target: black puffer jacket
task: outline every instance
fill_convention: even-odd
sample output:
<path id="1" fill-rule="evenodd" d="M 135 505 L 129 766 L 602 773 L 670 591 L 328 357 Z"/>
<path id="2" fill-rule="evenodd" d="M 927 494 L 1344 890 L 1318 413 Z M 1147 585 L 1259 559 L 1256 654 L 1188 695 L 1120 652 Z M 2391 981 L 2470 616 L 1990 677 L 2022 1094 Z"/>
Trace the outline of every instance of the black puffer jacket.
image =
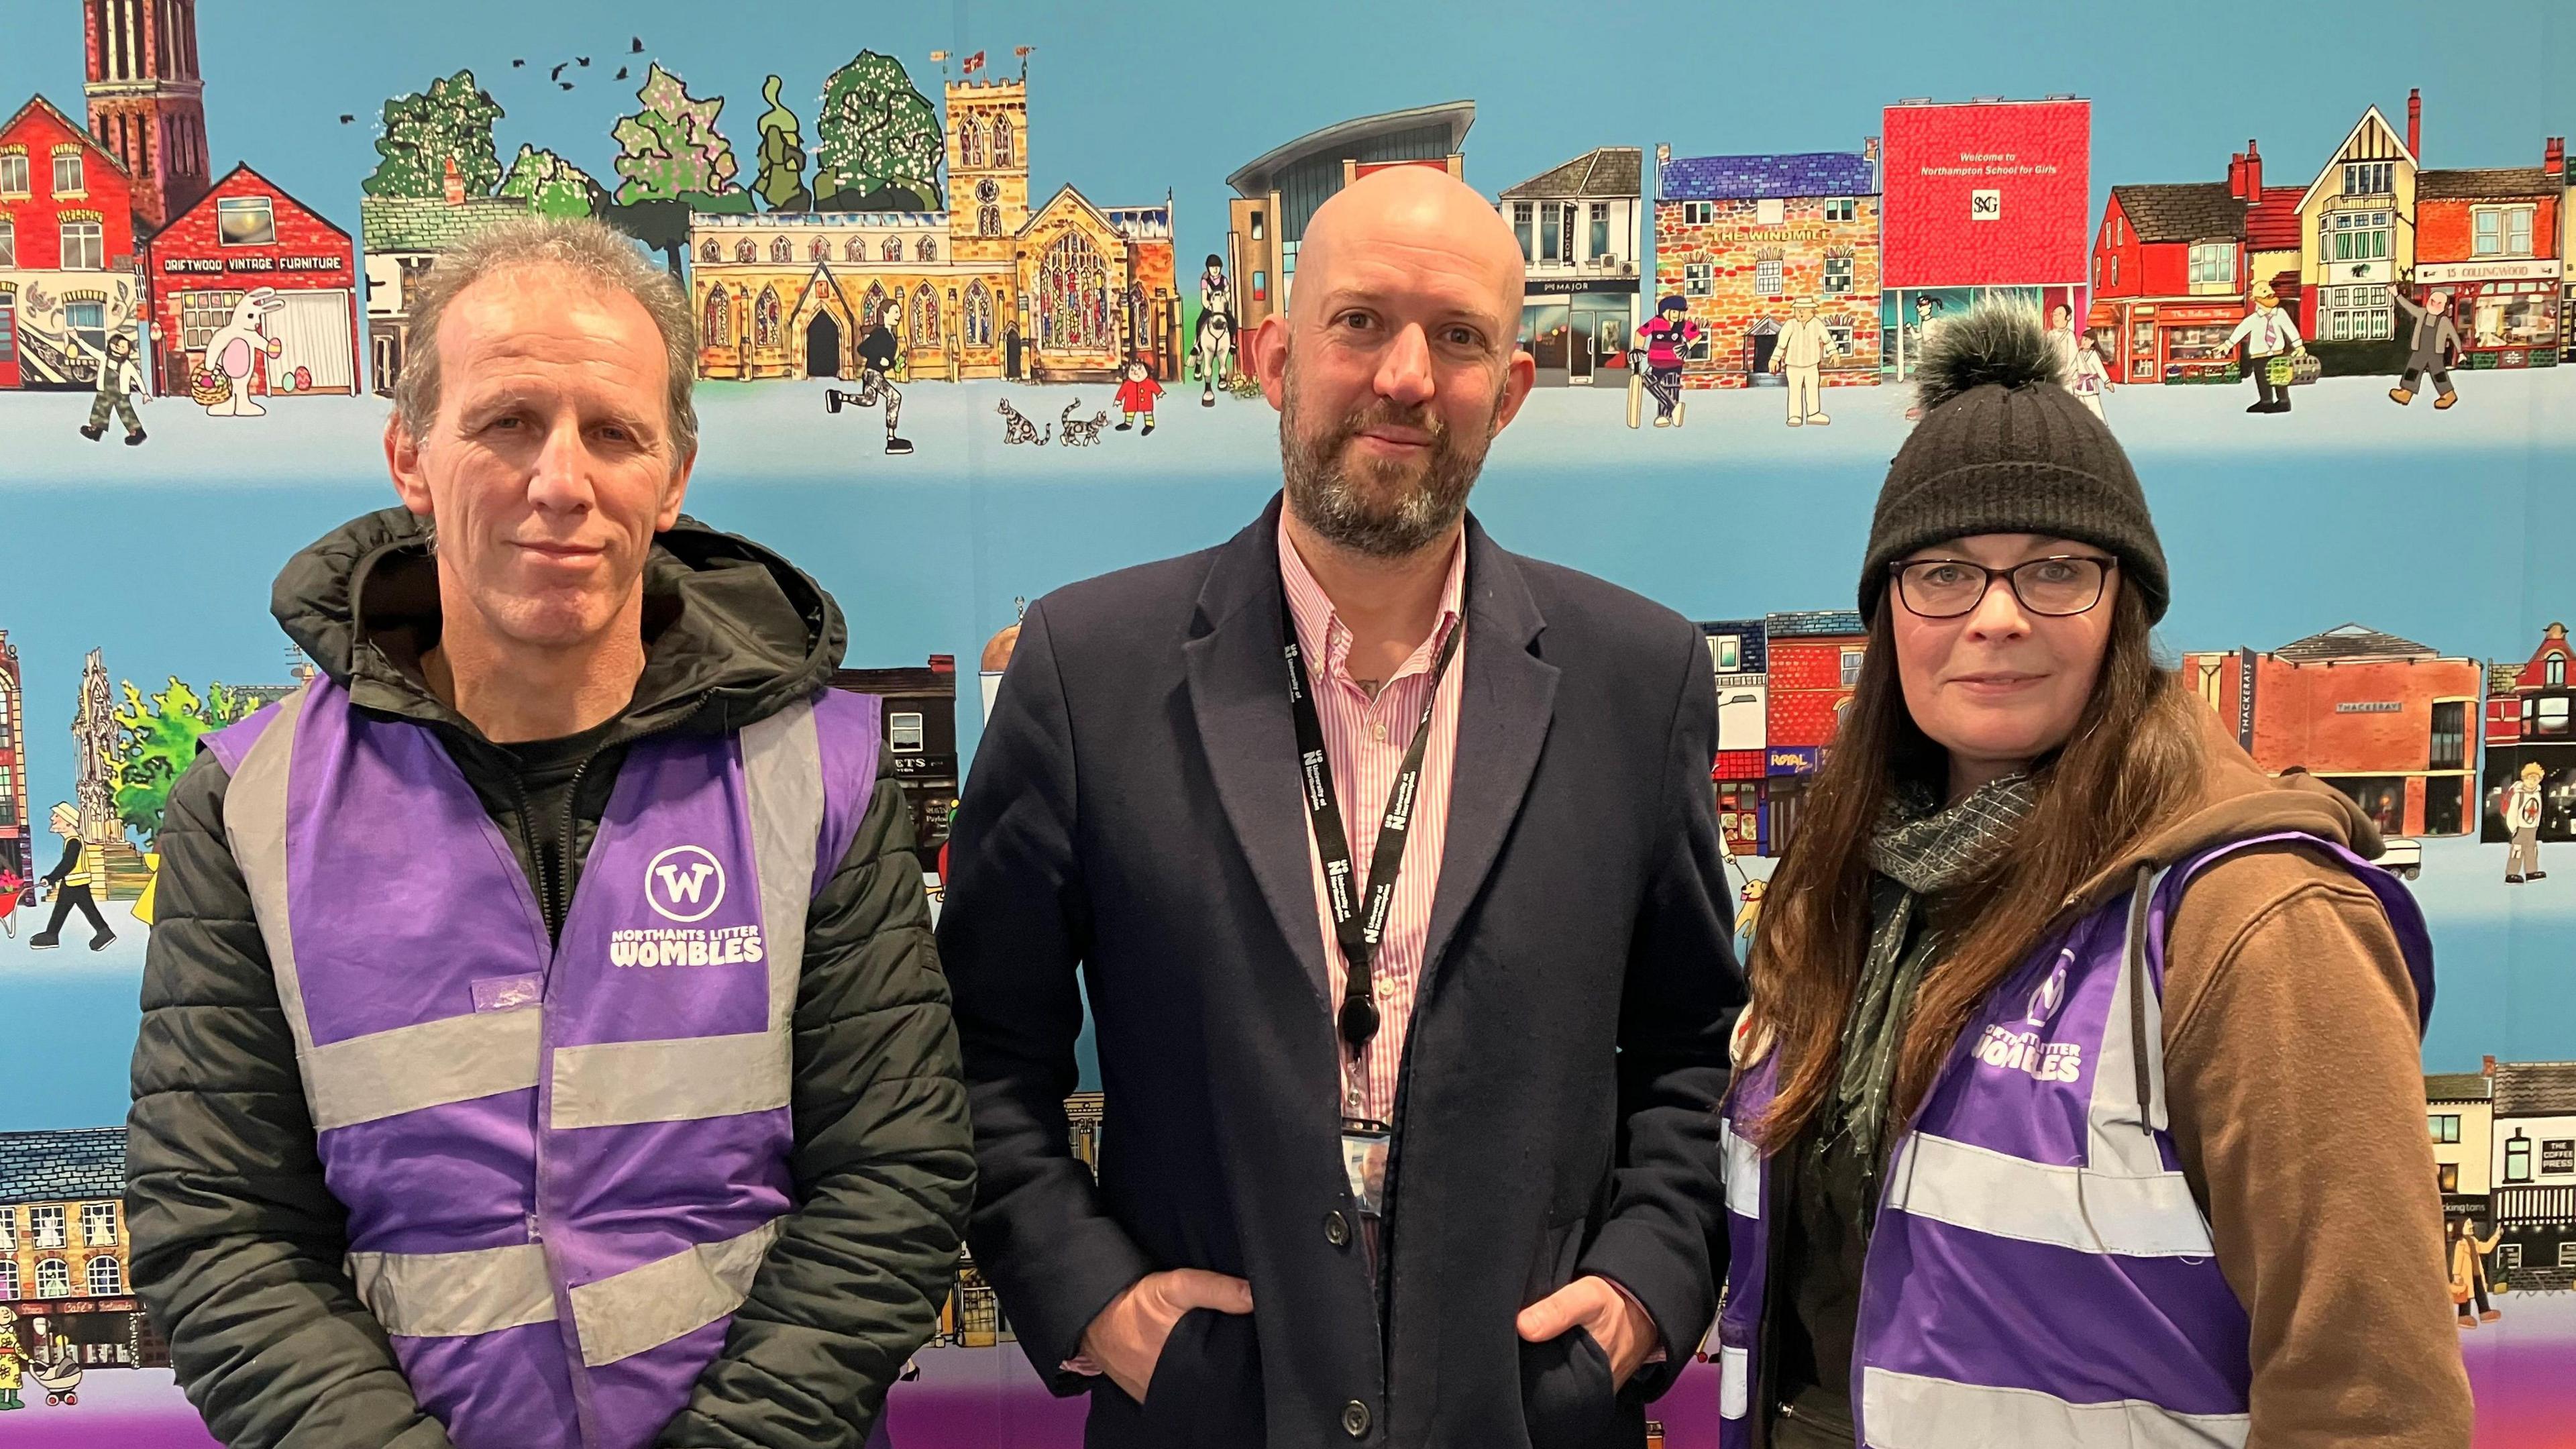
<path id="1" fill-rule="evenodd" d="M 159 913 L 147 956 L 129 1128 L 128 1195 L 135 1287 L 169 1343 L 178 1378 L 220 1441 L 238 1447 L 448 1449 L 444 1429 L 422 1410 L 344 1270 L 345 1210 L 325 1187 L 289 1032 L 241 870 L 229 852 L 222 820 L 228 775 L 209 753 L 177 783 L 160 838 Z M 974 1171 L 958 1054 L 902 795 L 882 777 L 849 853 L 811 906 L 794 1024 L 793 1176 L 799 1200 L 713 1362 L 660 1443 L 720 1449 L 861 1445 L 907 1357 L 929 1337 L 951 1283 Z M 433 726 L 511 844 L 557 931 L 628 745 L 648 732 L 736 730 L 822 688 L 842 655 L 843 621 L 828 594 L 772 553 L 687 520 L 659 539 L 645 574 L 647 666 L 623 715 L 573 740 L 498 747 L 437 699 L 424 684 L 417 660 L 439 630 L 434 568 L 409 514 L 394 509 L 357 519 L 300 553 L 279 576 L 271 608 L 290 636 L 364 708 Z"/>

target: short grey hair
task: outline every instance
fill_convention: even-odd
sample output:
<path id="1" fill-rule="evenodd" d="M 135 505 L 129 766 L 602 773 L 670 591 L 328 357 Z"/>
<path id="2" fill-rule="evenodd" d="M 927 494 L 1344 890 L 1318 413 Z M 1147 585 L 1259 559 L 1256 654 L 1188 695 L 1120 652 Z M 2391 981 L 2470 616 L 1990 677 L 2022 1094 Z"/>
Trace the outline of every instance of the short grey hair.
<path id="1" fill-rule="evenodd" d="M 647 259 L 632 238 L 595 219 L 530 216 L 499 222 L 440 252 L 435 265 L 410 290 L 410 328 L 401 370 L 392 392 L 397 415 L 413 440 L 425 439 L 439 411 L 441 382 L 437 333 L 445 311 L 461 293 L 488 277 L 529 268 L 559 268 L 597 291 L 631 296 L 649 314 L 661 339 L 668 371 L 666 403 L 674 469 L 694 455 L 699 430 L 692 398 L 698 339 L 690 301 L 674 277 Z"/>

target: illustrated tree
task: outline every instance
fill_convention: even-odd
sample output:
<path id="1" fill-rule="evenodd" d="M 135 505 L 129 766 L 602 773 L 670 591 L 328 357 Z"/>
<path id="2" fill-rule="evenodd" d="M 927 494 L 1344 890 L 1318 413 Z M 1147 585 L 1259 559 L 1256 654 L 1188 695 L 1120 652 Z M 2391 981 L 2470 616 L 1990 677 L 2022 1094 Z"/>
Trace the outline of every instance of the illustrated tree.
<path id="1" fill-rule="evenodd" d="M 578 218 L 596 215 L 606 200 L 605 188 L 595 179 L 554 151 L 523 144 L 499 187 L 498 195 L 529 200 L 535 213 L 549 217 Z"/>
<path id="2" fill-rule="evenodd" d="M 772 211 L 799 211 L 809 209 L 813 200 L 802 176 L 807 159 L 798 118 L 779 101 L 781 78 L 773 74 L 764 82 L 763 95 L 770 108 L 757 120 L 760 137 L 758 156 L 759 169 L 752 189 Z"/>
<path id="3" fill-rule="evenodd" d="M 122 682 L 123 705 L 112 713 L 118 729 L 114 802 L 120 818 L 148 841 L 158 835 L 172 787 L 196 756 L 200 739 L 250 714 L 250 700 L 238 699 L 218 681 L 202 697 L 173 675 L 165 689 L 145 698 L 131 681 Z"/>
<path id="4" fill-rule="evenodd" d="M 730 142 L 717 130 L 716 119 L 724 104 L 723 97 L 691 98 L 682 79 L 655 63 L 637 94 L 642 110 L 619 120 L 610 133 L 621 149 L 613 164 L 621 180 L 614 197 L 623 204 L 655 199 L 682 200 L 740 192 L 733 180 L 739 168 Z"/>
<path id="5" fill-rule="evenodd" d="M 480 89 L 470 69 L 433 81 L 425 92 L 387 99 L 382 112 L 382 134 L 374 141 L 381 161 L 362 186 L 367 195 L 383 197 L 438 197 L 444 194 L 446 164 L 454 161 L 468 196 L 488 196 L 502 177 L 493 135 L 493 123 L 505 114 L 493 97 Z"/>
<path id="6" fill-rule="evenodd" d="M 934 210 L 941 206 L 939 176 L 944 156 L 944 134 L 935 110 L 896 58 L 865 50 L 826 79 L 816 123 L 816 176 L 811 190 L 825 209 L 857 209 L 858 201 L 873 199 L 878 210 L 898 192 L 910 194 L 915 204 L 901 209 Z"/>

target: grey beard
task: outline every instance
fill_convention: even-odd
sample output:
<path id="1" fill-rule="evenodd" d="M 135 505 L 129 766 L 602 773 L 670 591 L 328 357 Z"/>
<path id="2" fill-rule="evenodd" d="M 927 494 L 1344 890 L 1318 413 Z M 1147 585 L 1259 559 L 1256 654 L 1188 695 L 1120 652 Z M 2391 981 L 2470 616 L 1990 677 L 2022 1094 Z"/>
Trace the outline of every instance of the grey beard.
<path id="1" fill-rule="evenodd" d="M 1483 463 L 1490 435 L 1464 440 L 1433 415 L 1419 424 L 1434 432 L 1428 461 L 1419 478 L 1406 485 L 1399 472 L 1364 464 L 1362 472 L 1376 477 L 1353 477 L 1343 462 L 1348 444 L 1375 417 L 1392 411 L 1382 402 L 1358 410 L 1321 438 L 1310 438 L 1300 426 L 1301 410 L 1294 366 L 1290 368 L 1280 429 L 1285 494 L 1289 511 L 1327 542 L 1365 557 L 1398 558 L 1422 551 L 1459 521 Z M 1403 490 L 1390 499 L 1382 494 L 1397 487 Z"/>

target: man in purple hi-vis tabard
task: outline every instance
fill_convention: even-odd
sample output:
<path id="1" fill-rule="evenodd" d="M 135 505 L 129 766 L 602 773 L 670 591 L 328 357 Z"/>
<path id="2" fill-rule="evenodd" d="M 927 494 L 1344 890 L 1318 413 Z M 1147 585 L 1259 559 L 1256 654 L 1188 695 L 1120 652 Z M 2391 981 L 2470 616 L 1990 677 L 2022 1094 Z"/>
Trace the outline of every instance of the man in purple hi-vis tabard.
<path id="1" fill-rule="evenodd" d="M 275 584 L 272 612 L 320 671 L 296 694 L 219 733 L 175 788 L 160 842 L 159 914 L 146 966 L 128 1153 L 134 1278 L 190 1397 L 226 1444 L 398 1445 L 405 1449 L 641 1449 L 645 1444 L 851 1446 L 877 1438 L 886 1389 L 933 1331 L 952 1276 L 974 1169 L 956 1046 L 902 794 L 883 764 L 877 701 L 828 689 L 845 637 L 834 601 L 781 557 L 679 514 L 696 449 L 689 305 L 673 282 L 597 223 L 526 219 L 452 250 L 411 293 L 411 341 L 384 444 L 400 507 L 354 519 L 296 555 Z"/>

